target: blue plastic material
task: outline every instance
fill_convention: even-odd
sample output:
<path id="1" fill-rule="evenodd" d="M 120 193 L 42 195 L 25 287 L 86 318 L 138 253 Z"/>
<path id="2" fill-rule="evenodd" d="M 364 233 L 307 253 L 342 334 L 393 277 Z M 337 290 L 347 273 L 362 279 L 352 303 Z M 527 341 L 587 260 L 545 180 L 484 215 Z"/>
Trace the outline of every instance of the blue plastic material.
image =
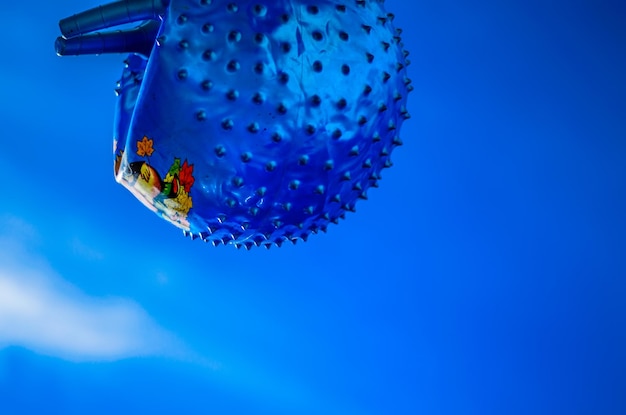
<path id="1" fill-rule="evenodd" d="M 108 5 L 97 20 L 91 11 L 85 24 L 80 22 L 82 13 L 60 23 L 65 37 L 57 40 L 58 54 L 74 54 L 131 51 L 117 89 L 119 95 L 115 129 L 115 177 L 145 205 L 192 236 L 217 244 L 233 244 L 239 247 L 266 246 L 305 238 L 354 210 L 357 199 L 365 199 L 368 188 L 377 186 L 381 170 L 391 165 L 390 152 L 401 143 L 398 134 L 403 121 L 409 117 L 405 102 L 412 87 L 406 73 L 408 61 L 392 16 L 384 11 L 382 1 L 214 0 L 124 1 Z M 86 32 L 129 22 L 129 10 L 133 10 L 130 20 L 144 21 L 138 38 L 137 29 L 115 33 L 115 42 L 92 41 L 104 35 Z"/>

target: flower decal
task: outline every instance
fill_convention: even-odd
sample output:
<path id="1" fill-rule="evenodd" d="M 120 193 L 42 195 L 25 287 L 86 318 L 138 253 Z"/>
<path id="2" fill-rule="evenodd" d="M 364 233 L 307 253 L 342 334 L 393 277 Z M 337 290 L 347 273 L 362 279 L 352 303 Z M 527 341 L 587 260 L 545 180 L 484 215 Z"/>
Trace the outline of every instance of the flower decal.
<path id="1" fill-rule="evenodd" d="M 185 160 L 181 168 L 179 175 L 180 182 L 183 187 L 187 193 L 189 192 L 191 187 L 194 183 L 195 180 L 193 176 L 193 164 L 191 165 L 188 164 L 187 160 Z"/>
<path id="2" fill-rule="evenodd" d="M 175 198 L 164 199 L 164 204 L 169 208 L 174 210 L 182 214 L 186 215 L 189 211 L 193 205 L 192 200 L 188 193 L 182 190 L 182 187 L 181 190 Z"/>
<path id="3" fill-rule="evenodd" d="M 137 141 L 137 154 L 140 156 L 148 156 L 148 157 L 152 155 L 154 151 L 153 144 L 153 139 L 148 139 L 147 135 L 146 137 L 145 135 L 141 141 Z"/>
<path id="4" fill-rule="evenodd" d="M 195 181 L 193 174 L 193 164 L 189 165 L 186 159 L 181 166 L 180 158 L 175 158 L 164 180 L 164 186 L 162 194 L 168 198 L 164 200 L 164 204 L 170 209 L 182 214 L 186 215 L 193 205 L 191 196 L 189 194 L 191 188 Z"/>

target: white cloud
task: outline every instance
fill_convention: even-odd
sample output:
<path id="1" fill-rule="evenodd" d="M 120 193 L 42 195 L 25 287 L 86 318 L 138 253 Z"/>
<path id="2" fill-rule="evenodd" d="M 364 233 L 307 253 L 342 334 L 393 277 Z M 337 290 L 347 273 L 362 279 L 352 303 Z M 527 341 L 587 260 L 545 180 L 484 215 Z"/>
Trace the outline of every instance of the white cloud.
<path id="1" fill-rule="evenodd" d="M 0 347 L 21 346 L 39 353 L 76 361 L 113 360 L 137 356 L 166 355 L 181 357 L 182 347 L 173 335 L 158 326 L 139 305 L 130 300 L 118 298 L 97 298 L 86 295 L 63 279 L 38 255 L 28 250 L 15 231 L 29 229 L 29 237 L 33 236 L 34 231 L 24 223 L 14 218 L 0 218 L 0 229 L 4 229 L 0 237 Z"/>

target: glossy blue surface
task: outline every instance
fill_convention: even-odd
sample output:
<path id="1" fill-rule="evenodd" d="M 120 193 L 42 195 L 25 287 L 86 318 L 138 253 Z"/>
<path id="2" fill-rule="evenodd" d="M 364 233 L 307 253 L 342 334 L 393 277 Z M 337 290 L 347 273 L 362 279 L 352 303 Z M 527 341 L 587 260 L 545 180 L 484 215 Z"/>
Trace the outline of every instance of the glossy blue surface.
<path id="1" fill-rule="evenodd" d="M 137 29 L 114 34 L 124 48 L 134 45 L 144 53 L 129 55 L 117 92 L 119 96 L 114 148 L 116 179 L 151 209 L 192 236 L 214 243 L 248 247 L 305 239 L 354 210 L 358 199 L 366 199 L 369 187 L 377 186 L 383 168 L 391 166 L 390 154 L 401 142 L 399 135 L 402 122 L 409 117 L 406 105 L 411 86 L 406 70 L 407 61 L 400 34 L 381 2 L 369 1 L 218 1 L 174 0 L 165 6 L 143 1 L 119 2 L 60 22 L 64 36 L 56 43 L 59 54 L 86 53 L 87 38 L 101 43 L 98 51 L 122 50 L 87 31 L 129 21 L 128 15 L 140 21 L 152 15 L 161 23 L 157 33 L 150 38 L 152 22 L 141 25 L 146 41 L 137 43 Z"/>

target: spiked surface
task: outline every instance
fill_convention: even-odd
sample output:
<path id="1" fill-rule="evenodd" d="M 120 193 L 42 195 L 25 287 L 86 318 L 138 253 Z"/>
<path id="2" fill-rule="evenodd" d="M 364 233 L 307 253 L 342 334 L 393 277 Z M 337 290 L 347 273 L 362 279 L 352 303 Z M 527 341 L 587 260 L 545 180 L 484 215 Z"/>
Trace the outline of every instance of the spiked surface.
<path id="1" fill-rule="evenodd" d="M 392 17 L 379 1 L 267 1 L 175 0 L 168 2 L 143 1 L 133 9 L 141 21 L 155 15 L 163 18 L 154 39 L 149 38 L 158 19 L 141 25 L 140 38 L 136 30 L 115 34 L 118 40 L 127 35 L 134 41 L 121 44 L 84 42 L 96 36 L 79 31 L 80 24 L 62 21 L 67 37 L 57 41 L 57 52 L 94 53 L 123 50 L 136 52 L 128 57 L 117 91 L 119 97 L 115 133 L 115 178 L 148 207 L 185 231 L 187 235 L 217 244 L 228 244 L 248 248 L 299 240 L 354 211 L 356 200 L 367 198 L 367 189 L 377 186 L 381 170 L 392 165 L 390 158 L 393 148 L 400 145 L 399 130 L 408 115 L 405 102 L 412 87 L 405 71 L 408 61 Z M 90 30 L 121 23 L 110 7 L 107 19 L 88 25 Z M 126 7 L 134 2 L 128 0 L 115 4 Z"/>

